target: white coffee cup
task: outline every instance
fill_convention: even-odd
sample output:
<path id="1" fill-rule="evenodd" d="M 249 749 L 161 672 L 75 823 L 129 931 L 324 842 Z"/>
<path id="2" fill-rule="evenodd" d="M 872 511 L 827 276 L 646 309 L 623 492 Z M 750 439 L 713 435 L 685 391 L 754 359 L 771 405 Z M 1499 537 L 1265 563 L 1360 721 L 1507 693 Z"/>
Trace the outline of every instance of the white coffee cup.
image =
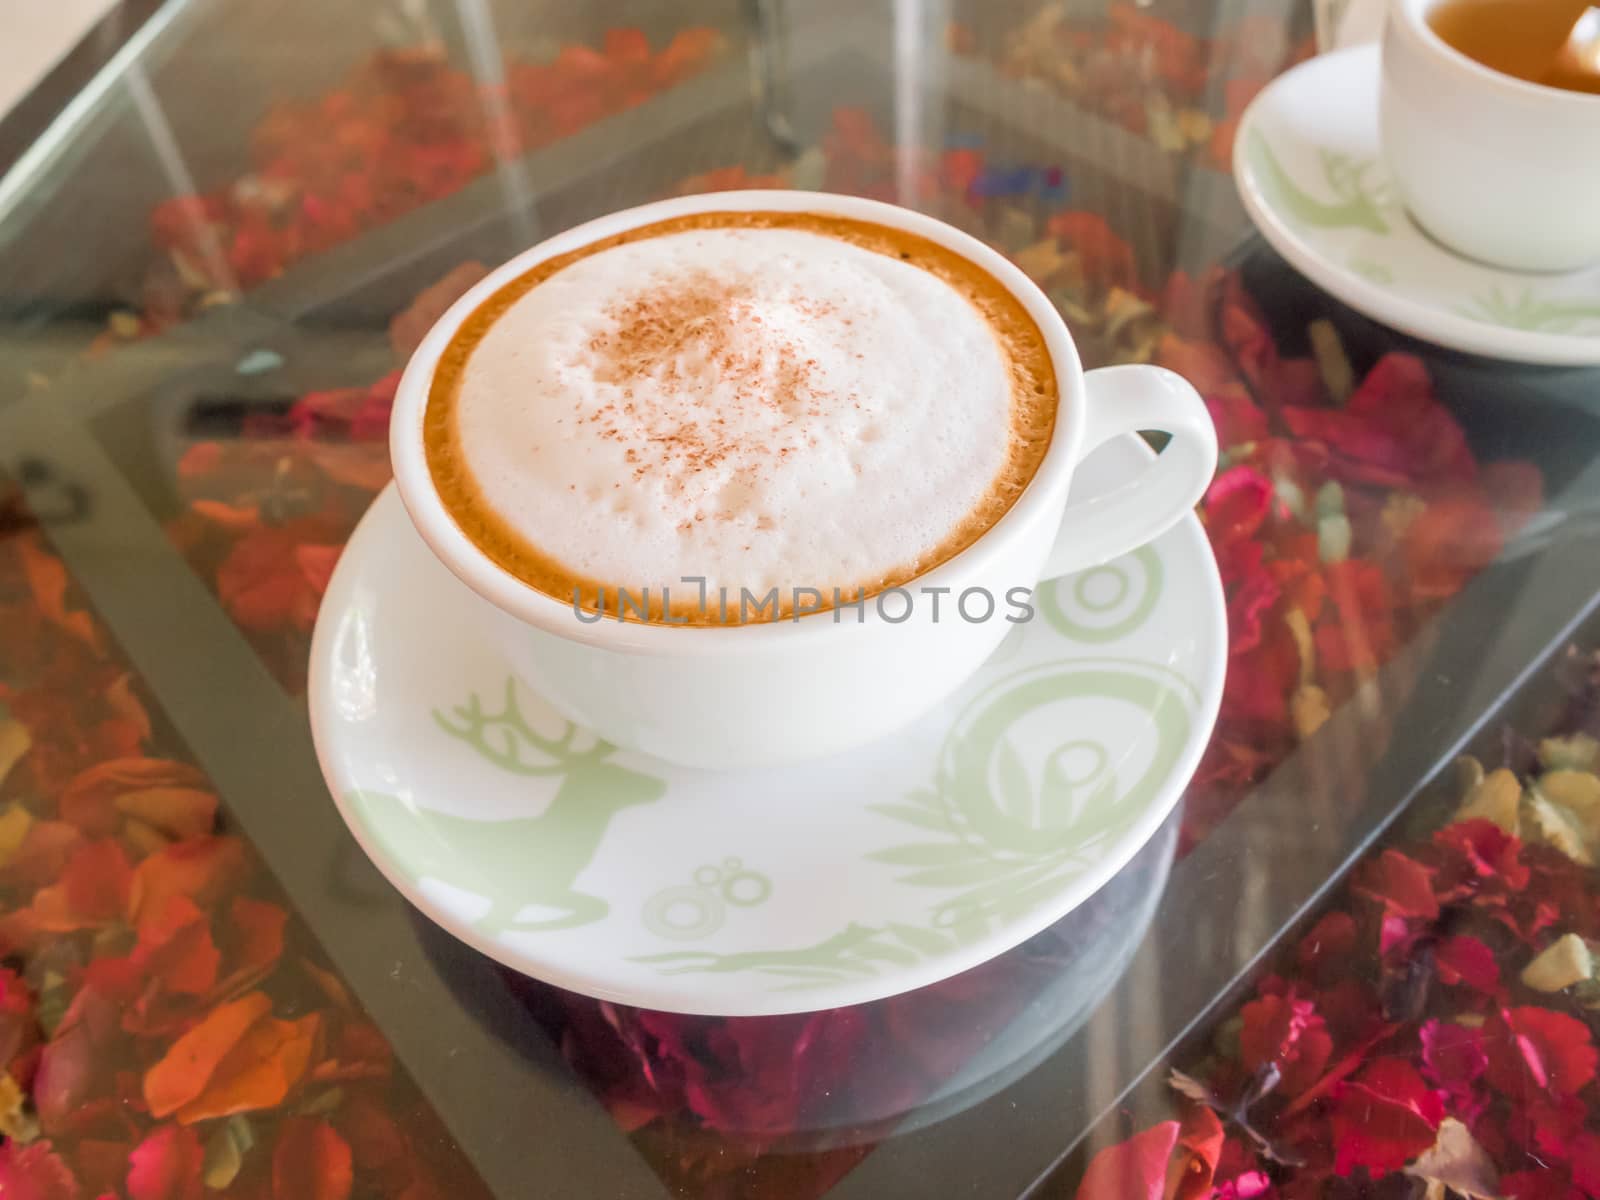
<path id="1" fill-rule="evenodd" d="M 1420 226 L 1451 249 L 1484 262 L 1517 270 L 1561 272 L 1600 260 L 1600 96 L 1537 85 L 1486 67 L 1445 43 L 1429 26 L 1426 15 L 1441 0 L 1393 0 L 1382 44 L 1381 131 L 1385 158 L 1404 204 Z"/>
<path id="2" fill-rule="evenodd" d="M 907 724 L 952 692 L 995 650 L 1021 609 L 1006 606 L 1008 591 L 1119 556 L 1153 539 L 1192 509 L 1213 477 L 1217 453 L 1214 429 L 1199 394 L 1179 376 L 1157 367 L 1119 366 L 1084 374 L 1067 327 L 1045 296 L 1015 265 L 976 239 L 928 216 L 877 201 L 798 191 L 745 191 L 675 198 L 607 216 L 558 234 L 491 273 L 447 311 L 414 352 L 398 389 L 391 422 L 391 453 L 399 494 L 419 534 L 445 566 L 485 601 L 481 617 L 517 674 L 569 718 L 616 744 L 689 766 L 723 768 L 791 762 L 862 745 Z M 801 211 L 844 216 L 900 228 L 942 244 L 977 264 L 1017 295 L 1044 334 L 1061 390 L 1055 432 L 1034 478 L 1010 510 L 965 550 L 906 585 L 911 604 L 890 596 L 882 613 L 875 602 L 766 623 L 682 627 L 603 619 L 586 624 L 572 606 L 528 586 L 490 560 L 456 525 L 434 490 L 424 451 L 423 420 L 430 382 L 442 352 L 461 322 L 498 288 L 544 260 L 631 227 L 703 211 Z M 1165 430 L 1172 438 L 1161 454 L 1111 494 L 1067 505 L 1073 469 L 1087 454 L 1110 438 L 1138 430 Z M 975 587 L 996 600 L 990 620 L 961 618 L 955 602 Z M 981 595 L 975 592 L 967 608 L 982 613 Z M 929 597 L 943 595 L 937 616 Z"/>

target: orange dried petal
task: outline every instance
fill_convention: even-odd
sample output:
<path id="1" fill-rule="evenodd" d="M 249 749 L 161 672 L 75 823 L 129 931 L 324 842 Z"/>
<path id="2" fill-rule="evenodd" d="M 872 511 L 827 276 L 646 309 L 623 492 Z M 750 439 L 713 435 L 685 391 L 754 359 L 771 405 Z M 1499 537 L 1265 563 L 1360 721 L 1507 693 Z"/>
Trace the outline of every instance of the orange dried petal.
<path id="1" fill-rule="evenodd" d="M 296 1021 L 263 1018 L 248 1030 L 217 1067 L 203 1093 L 176 1111 L 179 1122 L 185 1124 L 279 1105 L 305 1074 L 313 1053 L 320 1024 L 320 1014 L 312 1013 Z"/>
<path id="2" fill-rule="evenodd" d="M 115 806 L 119 812 L 146 822 L 172 837 L 181 839 L 199 837 L 210 833 L 215 823 L 217 796 L 208 790 L 166 787 L 146 789 L 127 793 L 117 798 Z"/>
<path id="3" fill-rule="evenodd" d="M 144 914 L 157 908 L 170 896 L 180 894 L 188 896 L 203 909 L 209 909 L 230 890 L 242 883 L 248 872 L 248 857 L 243 843 L 234 837 L 218 836 L 177 843 L 141 862 L 134 873 L 128 901 L 128 916 L 135 923 L 141 921 Z"/>
<path id="4" fill-rule="evenodd" d="M 177 1039 L 164 1057 L 146 1072 L 143 1085 L 144 1097 L 152 1116 L 161 1118 L 175 1112 L 201 1095 L 218 1067 L 252 1027 L 270 1011 L 272 1001 L 259 990 L 213 1010 L 200 1023 Z"/>
<path id="5" fill-rule="evenodd" d="M 216 986 L 217 997 L 224 997 L 252 986 L 270 973 L 283 953 L 283 933 L 287 918 L 287 912 L 277 905 L 240 896 L 232 900 L 228 938 L 225 945 L 231 968 L 228 975 Z"/>
<path id="6" fill-rule="evenodd" d="M 234 533 L 242 533 L 257 527 L 261 524 L 259 507 L 254 505 L 238 506 L 214 500 L 199 499 L 192 502 L 190 506 L 195 513 L 214 525 Z"/>
<path id="7" fill-rule="evenodd" d="M 62 817 L 94 836 L 107 836 L 115 832 L 118 824 L 116 811 L 117 799 L 126 793 L 155 788 L 172 788 L 202 791 L 207 783 L 204 774 L 191 765 L 159 758 L 133 756 L 112 759 L 83 770 L 68 783 L 61 793 L 58 807 Z"/>
<path id="8" fill-rule="evenodd" d="M 60 558 L 44 549 L 36 535 L 19 539 L 16 544 L 17 553 L 36 606 L 47 619 L 97 652 L 101 649 L 98 628 L 88 612 L 68 612 L 65 605 L 68 576 L 64 565 Z"/>
<path id="9" fill-rule="evenodd" d="M 221 956 L 214 943 L 206 915 L 185 895 L 170 896 L 157 915 L 148 918 L 140 925 L 137 958 L 148 977 L 158 981 L 168 991 L 191 996 L 205 995 L 215 984 Z"/>

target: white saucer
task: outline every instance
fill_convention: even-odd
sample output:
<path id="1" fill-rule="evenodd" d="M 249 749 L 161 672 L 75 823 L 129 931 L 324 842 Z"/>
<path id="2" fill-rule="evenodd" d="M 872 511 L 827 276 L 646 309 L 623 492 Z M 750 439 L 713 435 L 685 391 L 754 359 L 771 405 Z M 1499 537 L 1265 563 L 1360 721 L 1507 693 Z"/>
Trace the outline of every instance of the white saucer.
<path id="1" fill-rule="evenodd" d="M 1048 926 L 1092 895 L 1156 833 L 1197 765 L 1217 713 L 1226 663 L 1226 617 L 1220 580 L 1200 523 L 1190 516 L 1150 546 L 1121 560 L 1039 588 L 1036 620 L 1016 627 L 995 657 L 952 699 L 907 730 L 865 749 L 789 769 L 721 773 L 690 770 L 598 743 L 519 684 L 478 632 L 479 600 L 436 562 L 415 534 L 391 486 L 372 505 L 342 555 L 320 612 L 311 652 L 309 702 L 319 760 L 342 815 L 365 852 L 410 902 L 449 932 L 510 967 L 572 991 L 649 1009 L 746 1016 L 849 1006 L 927 985 L 988 960 Z M 1109 489 L 1149 454 L 1132 438 L 1105 447 L 1079 468 L 1075 494 Z"/>
<path id="2" fill-rule="evenodd" d="M 1600 365 L 1600 266 L 1566 274 L 1527 274 L 1489 266 L 1453 253 L 1424 233 L 1409 217 L 1395 195 L 1382 160 L 1378 116 L 1380 47 L 1367 44 L 1319 56 L 1279 76 L 1252 101 L 1240 120 L 1232 168 L 1245 208 L 1268 242 L 1309 279 L 1345 303 L 1393 327 L 1439 345 L 1496 358 L 1550 365 Z"/>

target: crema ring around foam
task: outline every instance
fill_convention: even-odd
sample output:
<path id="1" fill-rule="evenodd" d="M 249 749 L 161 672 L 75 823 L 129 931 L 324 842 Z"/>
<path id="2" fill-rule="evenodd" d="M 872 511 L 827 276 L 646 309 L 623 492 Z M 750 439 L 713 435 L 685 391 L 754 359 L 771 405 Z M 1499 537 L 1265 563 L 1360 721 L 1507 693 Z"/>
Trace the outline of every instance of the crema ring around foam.
<path id="1" fill-rule="evenodd" d="M 815 592 L 802 603 L 822 608 L 906 584 L 968 547 L 1009 509 L 1033 477 L 1051 440 L 1060 395 L 1045 337 L 1019 300 L 988 272 L 930 239 L 876 223 L 809 212 L 702 212 L 629 229 L 540 262 L 494 292 L 457 328 L 434 370 L 424 416 L 425 456 L 435 489 L 452 520 L 487 557 L 529 586 L 583 610 L 615 614 L 619 593 L 648 598 L 645 620 L 705 625 L 787 616 L 799 588 Z M 765 596 L 776 589 L 777 607 L 718 606 L 717 594 Z"/>

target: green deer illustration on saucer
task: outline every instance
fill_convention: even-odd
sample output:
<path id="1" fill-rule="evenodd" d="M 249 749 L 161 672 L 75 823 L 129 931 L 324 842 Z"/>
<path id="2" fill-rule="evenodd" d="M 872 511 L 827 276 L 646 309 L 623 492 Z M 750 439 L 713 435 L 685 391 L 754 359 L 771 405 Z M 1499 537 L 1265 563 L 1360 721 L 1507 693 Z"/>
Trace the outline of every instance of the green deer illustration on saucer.
<path id="1" fill-rule="evenodd" d="M 391 851 L 415 876 L 432 878 L 490 899 L 490 909 L 474 923 L 485 934 L 571 929 L 600 920 L 610 911 L 606 900 L 575 890 L 575 880 L 594 858 L 617 811 L 657 801 L 666 789 L 663 780 L 607 761 L 616 748 L 600 741 L 579 750 L 577 727 L 568 722 L 560 737 L 545 737 L 526 722 L 517 705 L 515 680 L 507 679 L 501 711 L 488 713 L 475 693 L 448 715 L 434 710 L 434 721 L 448 734 L 463 741 L 494 766 L 524 778 L 561 778 L 560 786 L 546 809 L 537 816 L 502 820 L 471 820 L 427 809 L 383 792 L 360 791 L 351 798 Z M 541 911 L 519 920 L 519 914 L 530 907 Z"/>

